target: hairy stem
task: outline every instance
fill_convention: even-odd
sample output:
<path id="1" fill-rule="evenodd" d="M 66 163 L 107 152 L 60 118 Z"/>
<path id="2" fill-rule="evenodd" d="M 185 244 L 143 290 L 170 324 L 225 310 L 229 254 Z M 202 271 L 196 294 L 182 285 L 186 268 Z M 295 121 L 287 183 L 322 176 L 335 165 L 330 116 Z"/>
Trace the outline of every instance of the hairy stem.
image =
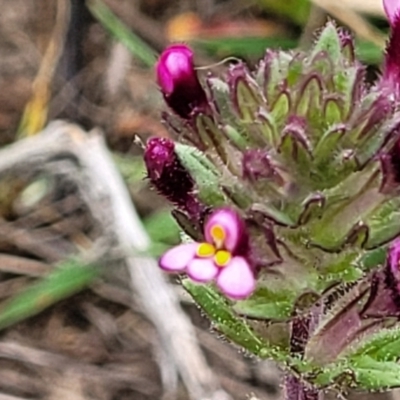
<path id="1" fill-rule="evenodd" d="M 316 388 L 311 387 L 307 385 L 299 379 L 292 375 L 288 375 L 285 379 L 285 385 L 284 389 L 285 395 L 285 400 L 323 400 L 324 396 L 323 392 Z"/>

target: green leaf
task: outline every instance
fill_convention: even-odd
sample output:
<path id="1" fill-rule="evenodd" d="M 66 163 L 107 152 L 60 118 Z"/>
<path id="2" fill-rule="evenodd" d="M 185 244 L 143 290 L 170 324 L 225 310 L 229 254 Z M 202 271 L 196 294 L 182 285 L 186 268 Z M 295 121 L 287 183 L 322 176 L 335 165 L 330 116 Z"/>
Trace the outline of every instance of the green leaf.
<path id="1" fill-rule="evenodd" d="M 315 148 L 313 152 L 315 163 L 321 163 L 324 165 L 332 154 L 336 149 L 339 142 L 345 131 L 344 127 L 340 126 L 334 126 L 329 128 L 326 132 L 322 132 L 321 131 L 322 135 L 319 139 Z"/>
<path id="2" fill-rule="evenodd" d="M 142 156 L 130 156 L 119 154 L 113 154 L 113 159 L 117 167 L 121 174 L 128 184 L 137 185 L 143 184 L 146 173 L 146 169 L 143 158 Z"/>
<path id="3" fill-rule="evenodd" d="M 199 198 L 208 205 L 216 206 L 225 204 L 225 197 L 221 191 L 219 184 L 220 177 L 214 165 L 209 161 L 205 155 L 195 148 L 184 144 L 176 143 L 175 148 L 176 153 L 183 166 L 187 169 L 197 185 Z"/>
<path id="4" fill-rule="evenodd" d="M 382 48 L 374 43 L 369 41 L 361 40 L 356 40 L 356 50 L 357 56 L 359 60 L 366 64 L 379 64 L 382 62 L 383 54 Z"/>
<path id="5" fill-rule="evenodd" d="M 353 106 L 355 96 L 354 89 L 356 84 L 357 86 L 358 81 L 362 79 L 364 71 L 360 66 L 356 65 L 357 66 L 347 66 L 342 69 L 338 68 L 336 72 L 333 77 L 334 87 L 337 92 L 340 93 L 343 104 L 342 103 L 343 109 L 343 120 L 347 119 L 350 111 Z"/>
<path id="6" fill-rule="evenodd" d="M 351 367 L 358 385 L 358 389 L 375 390 L 380 390 L 400 386 L 400 365 L 395 362 L 389 362 L 378 361 L 367 355 L 366 356 L 362 356 L 353 361 Z"/>
<path id="7" fill-rule="evenodd" d="M 364 222 L 365 218 L 383 202 L 386 198 L 379 190 L 379 175 L 376 173 L 379 167 L 376 163 L 372 164 L 362 171 L 352 174 L 346 179 L 336 186 L 323 192 L 326 202 L 326 208 L 321 219 L 312 221 L 310 225 L 310 237 L 312 242 L 325 249 L 337 249 L 341 247 L 350 240 L 354 245 L 357 240 L 358 245 L 364 244 L 367 238 L 367 228 Z"/>
<path id="8" fill-rule="evenodd" d="M 400 326 L 380 330 L 372 336 L 366 337 L 357 347 L 352 354 L 349 354 L 343 362 L 348 370 L 352 371 L 359 388 L 370 390 L 379 390 L 400 386 L 400 365 L 396 362 L 399 358 L 400 354 Z M 321 376 L 317 381 L 323 383 L 325 379 Z"/>
<path id="9" fill-rule="evenodd" d="M 355 265 L 357 260 L 360 255 L 360 250 L 349 249 L 330 257 L 327 257 L 328 262 L 321 267 L 321 273 L 319 277 L 322 285 L 321 289 L 326 288 L 326 285 L 332 282 L 353 282 L 362 277 L 363 275 L 363 271 Z"/>
<path id="10" fill-rule="evenodd" d="M 355 362 L 360 357 L 369 356 L 378 361 L 397 361 L 400 356 L 400 327 L 399 326 L 389 329 L 383 329 L 371 337 L 364 339 L 363 343 L 357 347 L 357 349 L 351 357 Z"/>
<path id="11" fill-rule="evenodd" d="M 282 132 L 282 139 L 278 149 L 283 159 L 288 166 L 291 165 L 294 171 L 293 175 L 297 178 L 299 182 L 306 176 L 308 175 L 311 168 L 312 159 L 309 139 L 305 133 L 296 128 L 291 127 L 289 123 Z"/>
<path id="12" fill-rule="evenodd" d="M 311 58 L 314 58 L 318 53 L 325 52 L 330 55 L 331 60 L 338 62 L 342 58 L 341 51 L 341 44 L 337 29 L 332 22 L 328 22 L 328 23 L 323 30 L 316 43 L 313 50 Z"/>
<path id="13" fill-rule="evenodd" d="M 390 119 L 386 119 L 383 124 L 377 123 L 366 132 L 363 133 L 362 137 L 356 137 L 356 146 L 357 144 L 355 155 L 360 165 L 364 165 L 368 161 L 372 160 L 376 154 L 377 154 L 381 151 L 390 151 L 396 140 L 396 136 L 392 134 L 398 129 L 398 123 L 400 116 L 400 112 L 396 111 Z M 370 110 L 372 114 L 378 111 L 372 106 Z M 378 98 L 376 103 L 382 101 Z M 366 119 L 367 124 L 370 122 Z"/>
<path id="14" fill-rule="evenodd" d="M 182 283 L 185 288 L 206 313 L 213 323 L 216 329 L 222 333 L 228 338 L 248 351 L 262 358 L 270 357 L 283 360 L 286 356 L 278 349 L 272 348 L 260 337 L 254 332 L 246 322 L 235 315 L 229 302 L 213 288 L 209 286 L 196 284 L 185 278 Z"/>
<path id="15" fill-rule="evenodd" d="M 95 18 L 99 20 L 102 25 L 119 41 L 125 45 L 130 51 L 148 67 L 152 67 L 155 63 L 156 59 L 156 55 L 155 51 L 130 30 L 130 29 L 119 20 L 106 5 L 102 0 L 90 0 L 88 3 L 88 7 Z"/>
<path id="16" fill-rule="evenodd" d="M 400 218 L 400 199 L 397 196 L 393 199 L 383 202 L 382 206 L 373 211 L 365 220 L 370 229 L 370 234 L 366 248 L 375 248 L 399 235 L 400 231 L 400 225 L 398 222 Z"/>
<path id="17" fill-rule="evenodd" d="M 290 99 L 289 94 L 286 92 L 282 92 L 278 97 L 274 103 L 272 107 L 272 109 L 270 113 L 273 120 L 275 121 L 276 125 L 281 126 L 285 120 L 286 120 L 291 108 Z"/>
<path id="18" fill-rule="evenodd" d="M 153 242 L 162 242 L 171 244 L 175 244 L 179 243 L 180 239 L 180 230 L 178 225 L 176 221 L 172 216 L 170 210 L 165 210 L 154 213 L 142 221 L 146 230 L 150 237 Z"/>
<path id="19" fill-rule="evenodd" d="M 59 301 L 68 297 L 82 290 L 92 283 L 94 279 L 98 277 L 103 270 L 99 267 L 84 265 L 74 260 L 70 260 L 62 263 L 58 266 L 46 277 L 37 281 L 25 289 L 20 293 L 2 303 L 0 309 L 0 330 L 39 313 L 45 309 Z"/>
<path id="20" fill-rule="evenodd" d="M 325 103 L 325 117 L 326 123 L 330 126 L 337 124 L 341 122 L 343 117 L 342 115 L 342 111 L 341 104 L 337 101 L 334 99 L 328 99 Z"/>
<path id="21" fill-rule="evenodd" d="M 292 55 L 282 51 L 278 51 L 270 57 L 266 66 L 268 73 L 268 78 L 265 83 L 265 91 L 267 98 L 267 102 L 270 104 L 274 104 L 277 98 L 280 94 L 282 90 L 282 84 L 288 77 L 293 57 Z M 260 68 L 263 68 L 262 63 Z"/>
<path id="22" fill-rule="evenodd" d="M 332 386 L 334 382 L 340 379 L 342 381 L 342 377 L 348 376 L 350 380 L 352 379 L 351 374 L 351 370 L 346 360 L 341 361 L 336 363 L 330 364 L 324 367 L 318 372 L 316 372 L 316 376 L 311 380 L 314 384 L 321 387 Z M 345 386 L 351 386 L 349 381 L 349 385 Z"/>
<path id="23" fill-rule="evenodd" d="M 310 0 L 287 0 L 283 1 L 269 0 L 258 0 L 259 5 L 266 9 L 268 11 L 272 11 L 279 15 L 283 16 L 287 18 L 297 24 L 302 25 L 307 21 L 309 15 L 310 9 Z"/>
<path id="24" fill-rule="evenodd" d="M 290 218 L 291 217 L 284 212 L 283 212 L 277 209 L 272 205 L 271 204 L 267 204 L 255 203 L 252 208 L 253 210 L 261 213 L 269 219 L 270 219 L 280 225 L 286 226 L 290 226 L 292 227 L 296 225 L 295 221 L 294 220 Z"/>
<path id="25" fill-rule="evenodd" d="M 387 255 L 387 250 L 386 246 L 384 246 L 376 249 L 370 250 L 364 254 L 360 255 L 359 259 L 356 261 L 355 265 L 364 271 L 369 271 L 374 268 L 384 263 Z"/>
<path id="26" fill-rule="evenodd" d="M 195 118 L 195 131 L 203 146 L 207 149 L 212 151 L 216 151 L 218 155 L 223 163 L 227 163 L 227 139 L 224 134 L 219 128 L 216 123 L 210 115 L 199 113 Z"/>
<path id="27" fill-rule="evenodd" d="M 231 125 L 236 127 L 237 123 L 237 118 L 236 113 L 232 106 L 230 94 L 229 90 L 229 86 L 225 80 L 212 76 L 214 77 L 208 77 L 207 81 L 208 85 L 212 91 L 212 95 L 211 96 L 217 107 L 220 113 L 221 120 L 227 125 Z"/>
<path id="28" fill-rule="evenodd" d="M 233 37 L 220 37 L 209 39 L 197 39 L 190 42 L 196 47 L 207 52 L 211 55 L 221 58 L 234 55 L 238 57 L 251 58 L 256 60 L 262 57 L 265 53 L 265 49 L 278 49 L 285 50 L 294 49 L 299 45 L 295 39 L 278 36 L 264 37 Z M 363 40 L 356 40 L 356 52 L 359 60 L 364 63 L 369 64 L 381 64 L 383 52 L 381 48 L 374 43 Z M 288 83 L 292 85 L 290 78 Z"/>
<path id="29" fill-rule="evenodd" d="M 233 307 L 233 308 L 237 313 L 256 318 L 270 320 L 283 320 L 289 317 L 291 314 L 296 296 L 295 290 L 286 290 L 282 289 L 277 292 L 265 287 L 261 287 L 248 299 L 237 302 Z"/>
<path id="30" fill-rule="evenodd" d="M 296 111 L 297 115 L 305 117 L 320 113 L 322 106 L 322 93 L 323 89 L 321 79 L 315 75 L 310 77 L 308 81 L 303 87 L 298 99 L 296 106 Z"/>
<path id="31" fill-rule="evenodd" d="M 272 113 L 262 110 L 259 115 L 258 121 L 258 125 L 261 137 L 265 139 L 268 147 L 277 147 L 279 144 L 281 139 L 280 132 L 277 128 L 277 124 L 272 115 Z"/>
<path id="32" fill-rule="evenodd" d="M 225 133 L 231 142 L 238 148 L 242 150 L 244 150 L 249 147 L 249 135 L 248 135 L 246 130 L 242 128 L 240 131 L 229 125 L 225 125 L 223 129 Z"/>
<path id="33" fill-rule="evenodd" d="M 297 54 L 296 57 L 293 58 L 288 67 L 287 76 L 287 82 L 289 89 L 300 83 L 304 75 L 304 55 Z"/>
<path id="34" fill-rule="evenodd" d="M 191 42 L 196 47 L 206 51 L 211 55 L 221 58 L 234 55 L 240 57 L 258 59 L 263 56 L 267 48 L 291 49 L 297 47 L 297 41 L 289 38 L 284 38 L 275 36 L 269 37 L 220 37 L 209 39 L 196 39 Z"/>
<path id="35" fill-rule="evenodd" d="M 244 122 L 251 122 L 254 120 L 259 108 L 263 103 L 262 97 L 257 92 L 256 88 L 248 81 L 243 78 L 239 80 L 236 85 L 236 90 L 235 95 L 237 106 L 239 110 L 241 118 Z"/>

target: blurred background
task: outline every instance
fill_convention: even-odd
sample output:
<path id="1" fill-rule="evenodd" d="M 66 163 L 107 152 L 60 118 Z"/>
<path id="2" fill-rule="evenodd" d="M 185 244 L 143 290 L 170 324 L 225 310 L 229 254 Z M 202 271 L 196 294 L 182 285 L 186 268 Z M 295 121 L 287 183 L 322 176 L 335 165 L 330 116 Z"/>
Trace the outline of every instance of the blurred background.
<path id="1" fill-rule="evenodd" d="M 195 49 L 197 66 L 211 66 L 228 57 L 241 58 L 253 66 L 263 55 L 266 48 L 307 48 L 314 41 L 315 33 L 329 18 L 354 32 L 358 57 L 366 64 L 370 82 L 378 75 L 388 30 L 380 0 L 4 0 L 0 1 L 0 342 L 0 400 L 25 399 L 108 399 L 112 400 L 205 399 L 280 399 L 280 373 L 274 365 L 256 360 L 240 352 L 218 335 L 218 327 L 212 326 L 180 288 L 175 277 L 155 288 L 140 289 L 160 278 L 127 274 L 128 257 L 121 256 L 121 247 L 136 246 L 141 236 L 146 238 L 146 255 L 155 258 L 179 240 L 179 230 L 166 203 L 149 188 L 142 160 L 142 145 L 150 136 L 169 136 L 160 118 L 165 107 L 155 81 L 153 66 L 158 54 L 171 42 L 187 42 Z M 113 202 L 127 187 L 129 192 L 129 208 L 141 218 L 129 232 L 109 228 L 115 220 Z M 38 134 L 51 122 L 60 119 L 76 124 L 83 130 L 65 124 L 65 136 L 42 140 Z M 83 171 L 93 128 L 105 141 L 98 153 L 94 145 L 89 157 L 101 156 L 86 176 Z M 96 181 L 109 184 L 109 199 L 98 195 L 90 184 Z M 396 393 L 365 395 L 353 393 L 350 398 L 395 399 Z M 163 307 L 159 294 L 165 292 L 171 301 L 165 303 L 164 316 L 157 316 L 157 310 Z M 119 173 L 114 187 L 102 168 Z M 119 240 L 131 232 L 132 242 Z M 332 390 L 333 398 L 347 398 Z M 67 159 L 76 169 L 64 168 Z"/>

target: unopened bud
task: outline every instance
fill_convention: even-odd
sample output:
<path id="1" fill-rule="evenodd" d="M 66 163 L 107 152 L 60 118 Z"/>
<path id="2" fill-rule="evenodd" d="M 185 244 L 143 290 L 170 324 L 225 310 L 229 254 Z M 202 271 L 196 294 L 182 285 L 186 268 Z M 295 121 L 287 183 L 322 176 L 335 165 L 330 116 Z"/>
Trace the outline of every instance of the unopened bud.
<path id="1" fill-rule="evenodd" d="M 144 158 L 148 173 L 148 177 L 153 185 L 161 195 L 165 196 L 169 201 L 188 213 L 195 216 L 200 214 L 201 206 L 194 194 L 195 183 L 189 173 L 181 163 L 175 152 L 175 145 L 170 139 L 162 138 L 153 138 L 148 141 L 145 151 Z"/>
<path id="2" fill-rule="evenodd" d="M 199 81 L 193 62 L 193 53 L 191 49 L 185 45 L 181 44 L 177 44 L 169 47 L 162 53 L 156 66 L 157 79 L 163 95 L 166 102 L 173 111 L 183 118 L 188 119 L 195 108 L 204 111 L 207 107 L 207 99 L 206 94 Z"/>

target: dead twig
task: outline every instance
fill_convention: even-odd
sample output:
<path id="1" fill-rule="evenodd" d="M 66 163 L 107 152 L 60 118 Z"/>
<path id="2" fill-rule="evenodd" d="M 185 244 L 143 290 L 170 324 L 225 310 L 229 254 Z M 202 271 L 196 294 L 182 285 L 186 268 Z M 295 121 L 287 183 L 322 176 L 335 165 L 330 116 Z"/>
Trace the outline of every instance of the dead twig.
<path id="1" fill-rule="evenodd" d="M 208 367 L 195 339 L 195 333 L 188 319 L 181 310 L 178 301 L 172 288 L 168 286 L 161 272 L 152 258 L 142 256 L 136 257 L 128 256 L 126 260 L 131 277 L 132 286 L 141 301 L 143 309 L 149 318 L 155 325 L 167 352 L 173 359 L 176 367 L 193 399 L 227 399 L 228 395 L 221 390 L 212 372 Z M 98 185 L 102 184 L 106 194 L 110 194 L 110 206 L 112 211 L 114 228 L 119 244 L 124 248 L 144 252 L 149 249 L 150 242 L 132 205 L 130 197 L 121 177 L 115 166 L 100 134 L 92 134 L 85 146 L 81 148 L 80 157 L 86 168 L 95 178 Z"/>
<path id="2" fill-rule="evenodd" d="M 0 272 L 4 272 L 35 277 L 42 276 L 47 273 L 51 271 L 51 266 L 42 262 L 37 261 L 28 259 L 25 257 L 21 257 L 13 255 L 7 254 L 0 254 Z"/>
<path id="3" fill-rule="evenodd" d="M 82 199 L 87 206 L 107 245 L 103 245 L 100 252 L 96 252 L 97 262 L 103 262 L 102 258 L 116 249 L 123 249 L 122 257 L 128 267 L 133 291 L 141 303 L 143 311 L 156 328 L 160 338 L 163 349 L 169 360 L 168 366 L 163 356 L 161 366 L 170 373 L 174 370 L 180 375 L 192 399 L 199 400 L 223 400 L 231 398 L 220 387 L 214 375 L 208 366 L 196 340 L 195 332 L 190 322 L 181 309 L 175 292 L 167 283 L 153 258 L 142 256 L 134 256 L 135 252 L 143 254 L 149 249 L 150 242 L 133 207 L 129 194 L 99 132 L 94 132 L 88 135 L 76 126 L 59 122 L 50 124 L 48 128 L 38 136 L 27 138 L 0 151 L 0 176 L 11 172 L 27 177 L 32 177 L 40 171 L 74 182 Z M 55 362 L 55 358 L 41 360 L 48 366 Z M 66 361 L 57 356 L 57 365 L 65 365 Z M 8 348 L 0 342 L 0 356 Z M 30 360 L 36 363 L 42 359 L 37 355 Z M 164 382 L 174 382 L 170 375 Z"/>

